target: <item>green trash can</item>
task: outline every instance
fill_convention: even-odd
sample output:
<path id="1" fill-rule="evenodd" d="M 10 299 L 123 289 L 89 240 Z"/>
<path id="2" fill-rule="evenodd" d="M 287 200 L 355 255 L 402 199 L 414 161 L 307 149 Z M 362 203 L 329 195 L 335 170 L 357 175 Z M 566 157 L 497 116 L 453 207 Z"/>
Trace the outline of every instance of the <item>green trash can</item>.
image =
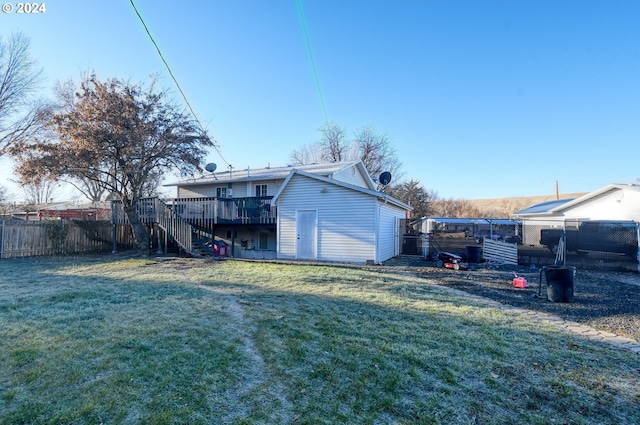
<path id="1" fill-rule="evenodd" d="M 568 303 L 573 302 L 574 294 L 574 277 L 576 272 L 576 268 L 572 266 L 557 266 L 545 266 L 544 269 L 547 286 L 547 297 L 549 301 L 556 302 L 564 302 Z"/>

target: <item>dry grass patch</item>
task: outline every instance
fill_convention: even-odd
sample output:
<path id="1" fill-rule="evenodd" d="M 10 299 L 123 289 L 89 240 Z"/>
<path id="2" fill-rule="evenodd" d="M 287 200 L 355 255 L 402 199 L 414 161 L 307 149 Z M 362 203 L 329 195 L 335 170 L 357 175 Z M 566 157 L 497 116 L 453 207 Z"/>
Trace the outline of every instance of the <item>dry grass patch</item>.
<path id="1" fill-rule="evenodd" d="M 0 260 L 0 362 L 7 367 L 0 368 L 0 423 L 123 423 L 336 424 L 451 424 L 536 423 L 611 424 L 640 423 L 640 360 L 631 353 L 564 334 L 556 329 L 475 303 L 418 280 L 394 274 L 348 268 L 226 261 L 132 259 L 134 260 L 66 259 Z"/>

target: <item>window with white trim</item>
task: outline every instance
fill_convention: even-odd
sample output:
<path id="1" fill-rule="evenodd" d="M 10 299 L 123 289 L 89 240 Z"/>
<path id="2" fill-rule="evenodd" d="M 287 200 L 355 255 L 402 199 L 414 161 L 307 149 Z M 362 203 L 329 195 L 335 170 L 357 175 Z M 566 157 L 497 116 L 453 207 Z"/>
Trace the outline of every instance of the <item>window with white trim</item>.
<path id="1" fill-rule="evenodd" d="M 262 197 L 267 196 L 267 192 L 268 186 L 265 184 L 261 184 L 263 185 L 256 185 L 255 187 L 255 191 L 256 197 Z"/>

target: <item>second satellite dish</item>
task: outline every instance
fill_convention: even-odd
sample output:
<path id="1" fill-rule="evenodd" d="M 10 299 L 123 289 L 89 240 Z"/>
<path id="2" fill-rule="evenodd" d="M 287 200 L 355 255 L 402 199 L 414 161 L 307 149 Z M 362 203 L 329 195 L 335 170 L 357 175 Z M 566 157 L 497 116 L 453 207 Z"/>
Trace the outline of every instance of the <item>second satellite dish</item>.
<path id="1" fill-rule="evenodd" d="M 211 173 L 212 173 L 217 169 L 217 165 L 214 163 L 209 163 L 205 165 L 205 170 Z"/>

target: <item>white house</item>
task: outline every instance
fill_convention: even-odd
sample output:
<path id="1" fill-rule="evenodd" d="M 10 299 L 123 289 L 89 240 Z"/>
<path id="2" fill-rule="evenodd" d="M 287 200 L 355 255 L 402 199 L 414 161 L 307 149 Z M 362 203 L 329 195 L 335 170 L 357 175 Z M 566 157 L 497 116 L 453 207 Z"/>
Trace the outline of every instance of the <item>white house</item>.
<path id="1" fill-rule="evenodd" d="M 399 254 L 399 220 L 407 217 L 411 207 L 379 191 L 361 161 L 320 164 L 227 171 L 171 184 L 176 187 L 177 197 L 168 203 L 168 208 L 200 233 L 229 244 L 232 255 L 244 258 L 270 258 L 379 263 Z M 183 242 L 183 245 L 196 244 L 196 240 Z"/>
<path id="2" fill-rule="evenodd" d="M 640 185 L 632 184 L 610 184 L 602 188 L 574 199 L 556 200 L 534 205 L 514 213 L 515 217 L 523 221 L 523 243 L 538 244 L 539 230 L 542 227 L 565 227 L 569 223 L 576 223 L 588 220 L 609 220 L 624 221 L 631 220 L 640 223 Z"/>

